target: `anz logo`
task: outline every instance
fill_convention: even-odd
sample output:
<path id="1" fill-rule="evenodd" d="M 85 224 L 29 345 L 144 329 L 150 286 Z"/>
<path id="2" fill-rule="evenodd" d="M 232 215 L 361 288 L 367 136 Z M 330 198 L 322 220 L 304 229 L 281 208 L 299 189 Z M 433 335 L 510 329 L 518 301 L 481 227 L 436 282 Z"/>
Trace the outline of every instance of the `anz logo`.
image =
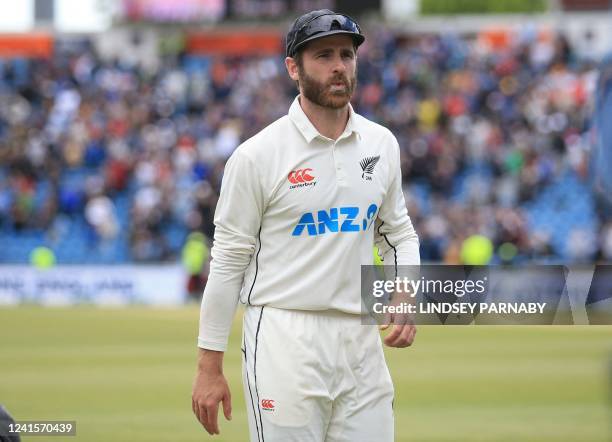
<path id="1" fill-rule="evenodd" d="M 360 218 L 360 211 L 359 207 L 350 206 L 342 207 L 334 207 L 327 210 L 320 210 L 317 212 L 308 212 L 303 214 L 292 232 L 292 236 L 300 236 L 305 230 L 309 236 L 323 235 L 329 232 L 333 233 L 344 232 L 356 232 L 369 230 L 374 221 L 378 208 L 376 204 L 371 204 L 368 208 L 363 218 Z"/>

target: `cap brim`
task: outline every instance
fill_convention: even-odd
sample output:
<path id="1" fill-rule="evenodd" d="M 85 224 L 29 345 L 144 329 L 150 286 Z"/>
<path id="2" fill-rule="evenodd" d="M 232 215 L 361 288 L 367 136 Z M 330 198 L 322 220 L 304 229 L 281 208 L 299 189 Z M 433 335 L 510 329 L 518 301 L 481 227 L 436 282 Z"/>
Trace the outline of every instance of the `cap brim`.
<path id="1" fill-rule="evenodd" d="M 322 38 L 333 35 L 344 34 L 352 37 L 357 46 L 360 46 L 365 40 L 364 36 L 353 32 L 342 30 L 333 30 L 319 33 L 312 36 L 302 41 L 292 49 L 294 54 L 307 43 L 313 40 Z"/>

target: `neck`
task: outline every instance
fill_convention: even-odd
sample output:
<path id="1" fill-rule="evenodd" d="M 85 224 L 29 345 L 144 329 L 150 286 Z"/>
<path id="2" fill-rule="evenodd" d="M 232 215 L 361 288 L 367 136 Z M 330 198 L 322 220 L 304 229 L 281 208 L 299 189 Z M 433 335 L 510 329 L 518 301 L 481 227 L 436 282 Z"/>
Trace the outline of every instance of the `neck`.
<path id="1" fill-rule="evenodd" d="M 304 112 L 313 125 L 318 131 L 322 135 L 331 139 L 336 140 L 342 134 L 346 127 L 349 116 L 349 111 L 348 104 L 342 107 L 337 109 L 321 106 L 309 100 L 304 96 L 300 94 L 299 101 Z"/>

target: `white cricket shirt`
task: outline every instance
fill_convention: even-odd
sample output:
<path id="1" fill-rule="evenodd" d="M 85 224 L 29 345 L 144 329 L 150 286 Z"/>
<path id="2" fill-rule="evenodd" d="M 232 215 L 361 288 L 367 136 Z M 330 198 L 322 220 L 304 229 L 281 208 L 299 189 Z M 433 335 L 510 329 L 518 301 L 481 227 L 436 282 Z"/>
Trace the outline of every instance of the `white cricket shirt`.
<path id="1" fill-rule="evenodd" d="M 372 247 L 374 241 L 381 251 L 386 264 L 419 265 L 418 239 L 408 215 L 401 185 L 400 154 L 397 140 L 389 130 L 356 114 L 350 106 L 348 123 L 342 135 L 335 141 L 320 134 L 308 119 L 296 97 L 288 113 L 239 146 L 227 162 L 215 215 L 216 226 L 209 277 L 202 300 L 198 347 L 224 352 L 238 301 L 247 304 L 299 310 L 336 310 L 357 314 L 361 312 L 360 285 L 360 265 L 373 265 Z"/>

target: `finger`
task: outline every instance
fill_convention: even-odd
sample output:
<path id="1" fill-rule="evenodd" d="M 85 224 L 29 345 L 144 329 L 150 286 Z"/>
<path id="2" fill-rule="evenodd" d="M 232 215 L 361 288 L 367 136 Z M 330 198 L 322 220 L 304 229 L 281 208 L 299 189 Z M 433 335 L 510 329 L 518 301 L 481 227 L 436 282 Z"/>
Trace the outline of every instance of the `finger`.
<path id="1" fill-rule="evenodd" d="M 398 339 L 398 345 L 401 347 L 407 347 L 411 345 L 412 343 L 414 334 L 413 333 L 414 327 L 410 325 L 406 325 L 408 326 L 404 326 L 404 331 L 403 329 L 402 333 Z"/>
<path id="2" fill-rule="evenodd" d="M 194 399 L 192 397 L 192 410 L 196 418 L 199 420 L 199 415 L 197 405 Z"/>
<path id="3" fill-rule="evenodd" d="M 231 412 L 232 411 L 231 404 L 231 396 L 229 392 L 224 396 L 224 397 L 222 402 L 224 415 L 227 420 L 231 420 L 232 419 Z"/>
<path id="4" fill-rule="evenodd" d="M 203 427 L 204 427 L 209 434 L 212 434 L 209 430 L 208 426 L 206 409 L 202 406 L 197 406 L 198 414 L 198 419 Z"/>
<path id="5" fill-rule="evenodd" d="M 390 334 L 385 337 L 384 341 L 386 345 L 393 346 L 392 343 L 394 343 L 402 331 L 402 326 L 397 325 L 393 325 L 392 329 Z"/>
<path id="6" fill-rule="evenodd" d="M 413 341 L 416 328 L 411 325 L 402 326 L 402 331 L 398 338 L 392 343 L 392 347 L 401 348 L 407 347 L 411 345 Z"/>
<path id="7" fill-rule="evenodd" d="M 200 411 L 200 408 L 197 402 L 197 401 L 192 398 L 192 409 L 194 413 L 194 414 L 199 422 L 202 423 Z"/>
<path id="8" fill-rule="evenodd" d="M 206 407 L 207 421 L 208 426 L 207 429 L 210 434 L 219 434 L 218 423 L 218 407 L 219 405 L 217 401 L 214 405 L 210 404 Z"/>
<path id="9" fill-rule="evenodd" d="M 397 333 L 393 334 L 394 337 L 387 342 L 386 342 L 389 346 L 398 348 L 402 348 L 411 345 L 408 343 L 413 326 L 409 325 L 395 325 Z M 391 337 L 393 335 L 388 335 Z"/>
<path id="10" fill-rule="evenodd" d="M 403 330 L 403 326 L 399 325 L 393 325 L 393 329 L 391 333 L 389 334 L 385 340 L 385 343 L 389 346 L 393 347 L 397 347 L 398 341 L 400 337 Z"/>
<path id="11" fill-rule="evenodd" d="M 409 345 L 411 345 L 415 342 L 414 341 L 416 335 L 417 329 L 415 326 L 412 326 L 411 329 L 411 333 L 409 339 Z"/>

